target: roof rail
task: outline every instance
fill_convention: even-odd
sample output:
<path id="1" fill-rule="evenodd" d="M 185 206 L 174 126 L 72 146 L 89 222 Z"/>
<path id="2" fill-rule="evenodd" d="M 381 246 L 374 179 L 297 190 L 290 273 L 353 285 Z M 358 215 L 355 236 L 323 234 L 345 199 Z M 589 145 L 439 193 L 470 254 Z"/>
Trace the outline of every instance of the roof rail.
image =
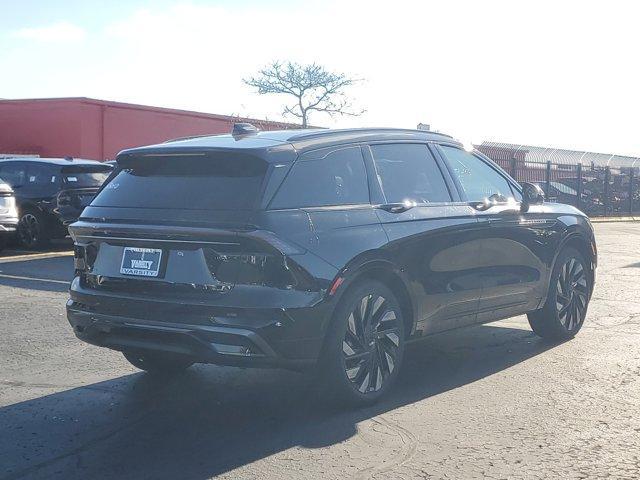
<path id="1" fill-rule="evenodd" d="M 454 138 L 447 134 L 434 131 L 429 131 L 413 129 L 389 128 L 374 127 L 372 128 L 340 129 L 310 129 L 308 133 L 298 133 L 292 136 L 289 140 L 300 140 L 317 137 L 336 135 L 347 133 L 365 133 L 369 132 L 374 133 L 384 133 L 382 132 L 399 133 L 403 132 L 407 133 L 429 135 L 436 135 L 450 138 Z"/>

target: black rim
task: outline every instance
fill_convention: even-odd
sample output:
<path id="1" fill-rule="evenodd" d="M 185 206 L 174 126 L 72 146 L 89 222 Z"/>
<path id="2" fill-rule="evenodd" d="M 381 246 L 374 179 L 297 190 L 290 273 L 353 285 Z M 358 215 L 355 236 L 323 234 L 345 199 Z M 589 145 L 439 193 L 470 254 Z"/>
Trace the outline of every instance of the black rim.
<path id="1" fill-rule="evenodd" d="M 396 368 L 400 346 L 399 314 L 384 297 L 377 295 L 367 295 L 360 300 L 353 311 L 349 314 L 345 336 L 343 340 L 343 353 L 345 372 L 347 377 L 355 389 L 364 394 L 379 391 Z"/>
<path id="2" fill-rule="evenodd" d="M 37 244 L 39 237 L 39 226 L 38 219 L 32 213 L 27 213 L 21 217 L 19 224 L 19 234 L 21 242 L 27 246 L 31 246 Z"/>
<path id="3" fill-rule="evenodd" d="M 573 330 L 580 326 L 584 319 L 586 311 L 588 299 L 588 285 L 586 273 L 582 264 L 578 259 L 571 257 L 565 262 L 561 269 L 556 288 L 556 307 L 559 319 L 563 326 L 568 330 Z"/>

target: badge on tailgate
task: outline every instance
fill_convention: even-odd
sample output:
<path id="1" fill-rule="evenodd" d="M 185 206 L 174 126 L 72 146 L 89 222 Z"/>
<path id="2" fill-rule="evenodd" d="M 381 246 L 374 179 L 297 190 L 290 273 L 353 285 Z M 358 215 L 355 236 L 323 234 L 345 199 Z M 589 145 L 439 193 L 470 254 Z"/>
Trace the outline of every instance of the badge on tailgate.
<path id="1" fill-rule="evenodd" d="M 153 277 L 157 277 L 159 273 L 162 251 L 161 249 L 156 249 L 132 247 L 125 247 L 123 251 L 122 263 L 121 264 L 120 273 L 126 275 Z"/>

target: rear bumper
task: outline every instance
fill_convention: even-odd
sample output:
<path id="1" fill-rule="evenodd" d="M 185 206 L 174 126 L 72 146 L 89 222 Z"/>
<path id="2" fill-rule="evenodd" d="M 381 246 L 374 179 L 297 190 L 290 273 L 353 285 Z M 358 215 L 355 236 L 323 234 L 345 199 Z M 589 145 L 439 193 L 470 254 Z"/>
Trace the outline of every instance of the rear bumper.
<path id="1" fill-rule="evenodd" d="M 67 316 L 77 338 L 92 344 L 117 350 L 150 350 L 177 353 L 190 356 L 198 362 L 225 365 L 251 367 L 278 367 L 294 369 L 303 369 L 315 363 L 310 359 L 288 359 L 278 355 L 268 343 L 256 332 L 244 329 L 225 327 L 153 322 L 145 320 L 110 315 L 90 313 L 80 309 L 70 300 L 67 304 Z"/>
<path id="2" fill-rule="evenodd" d="M 133 301 L 127 297 L 96 294 L 80 287 L 76 279 L 71 286 L 71 298 L 67 303 L 67 318 L 78 338 L 88 343 L 116 350 L 148 350 L 178 353 L 192 357 L 195 362 L 247 367 L 270 367 L 302 370 L 315 364 L 319 355 L 322 344 L 322 318 L 327 307 L 322 304 L 289 309 L 277 308 L 240 308 L 219 307 L 144 299 Z"/>

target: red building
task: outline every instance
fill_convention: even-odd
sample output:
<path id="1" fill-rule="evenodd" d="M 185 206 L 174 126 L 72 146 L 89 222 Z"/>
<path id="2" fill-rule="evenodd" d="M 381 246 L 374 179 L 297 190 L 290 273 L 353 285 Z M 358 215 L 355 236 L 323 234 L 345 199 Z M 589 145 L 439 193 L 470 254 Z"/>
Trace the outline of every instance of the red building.
<path id="1" fill-rule="evenodd" d="M 180 110 L 84 98 L 58 98 L 48 99 L 0 100 L 0 154 L 32 154 L 44 157 L 70 157 L 100 160 L 112 160 L 119 151 L 126 148 L 163 142 L 167 140 L 190 135 L 227 133 L 231 131 L 233 123 L 241 121 L 252 123 L 262 130 L 285 129 L 298 127 L 291 124 Z"/>

